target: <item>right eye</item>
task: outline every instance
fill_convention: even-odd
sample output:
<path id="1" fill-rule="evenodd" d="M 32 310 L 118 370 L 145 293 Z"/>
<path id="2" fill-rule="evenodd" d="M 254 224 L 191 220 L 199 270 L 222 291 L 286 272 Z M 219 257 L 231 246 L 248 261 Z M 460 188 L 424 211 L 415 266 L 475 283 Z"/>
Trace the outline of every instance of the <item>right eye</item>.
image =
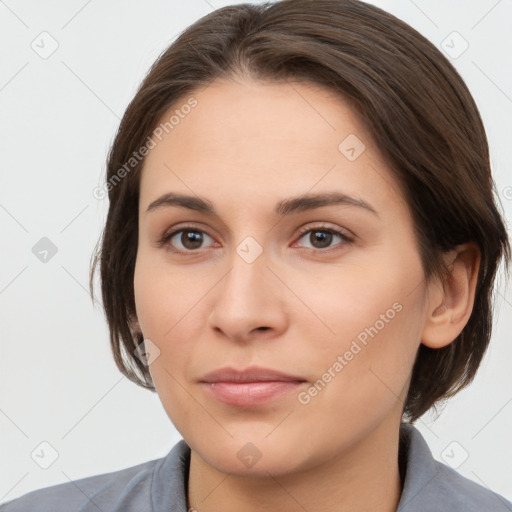
<path id="1" fill-rule="evenodd" d="M 203 231 L 193 227 L 182 227 L 181 229 L 172 231 L 163 235 L 163 236 L 158 242 L 158 247 L 167 247 L 170 251 L 183 254 L 195 252 L 199 249 L 201 249 L 201 245 L 205 242 L 205 237 L 213 240 L 210 236 Z"/>

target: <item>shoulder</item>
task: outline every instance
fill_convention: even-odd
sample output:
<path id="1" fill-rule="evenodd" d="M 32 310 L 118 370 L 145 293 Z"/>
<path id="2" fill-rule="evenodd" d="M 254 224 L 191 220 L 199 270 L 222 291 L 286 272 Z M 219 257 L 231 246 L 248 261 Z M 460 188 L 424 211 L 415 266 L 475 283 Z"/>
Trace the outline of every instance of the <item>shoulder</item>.
<path id="1" fill-rule="evenodd" d="M 36 490 L 0 505 L 0 512 L 85 512 L 103 510 L 107 511 L 122 510 L 138 510 L 142 512 L 149 510 L 152 476 L 155 470 L 164 458 L 149 461 L 135 466 L 112 472 L 92 476 Z M 131 506 L 122 506 L 123 502 Z"/>
<path id="2" fill-rule="evenodd" d="M 459 511 L 470 512 L 512 512 L 512 503 L 486 487 L 465 477 L 450 467 L 433 458 L 431 451 L 421 433 L 414 426 L 402 423 L 400 431 L 400 450 L 406 461 L 405 479 L 401 498 L 397 512 L 421 512 L 446 511 L 455 512 Z"/>
<path id="3" fill-rule="evenodd" d="M 502 496 L 487 488 L 467 478 L 448 466 L 438 461 L 435 461 L 436 469 L 436 473 L 434 489 L 437 495 L 436 499 L 448 509 L 456 511 L 459 510 L 467 512 L 480 512 L 484 510 L 487 512 L 512 512 L 512 503 L 507 500 Z"/>

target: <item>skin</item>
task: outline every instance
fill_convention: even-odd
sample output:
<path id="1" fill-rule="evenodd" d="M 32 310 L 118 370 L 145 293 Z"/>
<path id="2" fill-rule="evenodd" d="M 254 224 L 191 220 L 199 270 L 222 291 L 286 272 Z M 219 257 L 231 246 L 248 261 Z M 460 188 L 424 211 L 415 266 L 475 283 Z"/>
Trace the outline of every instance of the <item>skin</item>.
<path id="1" fill-rule="evenodd" d="M 414 360 L 420 342 L 437 349 L 453 341 L 468 321 L 473 305 L 479 256 L 475 247 L 466 244 L 445 255 L 452 272 L 446 282 L 425 282 L 411 215 L 399 186 L 366 129 L 345 101 L 322 87 L 308 83 L 269 83 L 240 77 L 215 82 L 193 94 L 198 103 L 146 156 L 140 182 L 139 235 L 134 281 L 138 328 L 161 352 L 149 366 L 156 390 L 170 419 L 192 450 L 186 505 L 201 512 L 242 510 L 395 511 L 402 493 L 397 460 L 399 427 Z M 207 372 L 229 365 L 242 369 L 254 364 L 300 376 L 307 381 L 299 390 L 305 392 L 349 349 L 354 339 L 394 307 L 401 308 L 355 356 L 305 405 L 298 400 L 298 391 L 285 394 L 265 405 L 250 408 L 226 405 L 213 398 L 199 381 Z M 272 212 L 277 201 L 300 194 L 337 191 L 367 201 L 379 215 L 353 205 L 329 205 L 279 218 Z M 170 205 L 147 212 L 148 205 L 167 191 L 208 198 L 218 211 L 219 217 Z M 161 248 L 157 242 L 163 235 L 184 227 L 184 223 L 194 224 L 185 228 L 204 236 L 197 249 L 179 234 Z M 337 147 L 349 134 L 356 134 L 366 149 L 352 162 Z M 237 247 L 250 235 L 263 252 L 250 264 L 237 253 Z M 250 441 L 262 456 L 251 468 L 242 462 L 236 453 Z M 314 233 L 332 228 L 352 237 L 351 242 L 334 234 L 323 246 Z M 174 105 L 163 119 L 186 102 Z M 299 235 L 301 227 L 314 230 Z"/>

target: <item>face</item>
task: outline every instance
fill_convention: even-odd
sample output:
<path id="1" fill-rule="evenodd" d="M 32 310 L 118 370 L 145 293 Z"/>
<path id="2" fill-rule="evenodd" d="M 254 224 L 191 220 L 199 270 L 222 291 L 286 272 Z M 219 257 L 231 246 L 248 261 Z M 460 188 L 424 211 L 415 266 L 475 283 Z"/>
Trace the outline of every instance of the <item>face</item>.
<path id="1" fill-rule="evenodd" d="M 134 281 L 137 317 L 142 333 L 158 350 L 149 368 L 158 394 L 171 421 L 194 451 L 209 465 L 231 474 L 282 474 L 313 467 L 338 455 L 348 455 L 358 443 L 383 426 L 398 427 L 415 356 L 420 343 L 424 311 L 425 283 L 411 216 L 397 182 L 370 137 L 348 104 L 327 90 L 309 83 L 264 83 L 241 80 L 215 82 L 193 95 L 195 107 L 182 109 L 179 118 L 146 157 L 140 183 L 139 236 Z M 219 375 L 212 377 L 211 372 L 225 368 L 240 371 L 257 368 L 285 374 Z M 190 196 L 194 202 L 161 198 L 170 193 Z M 328 195 L 339 200 L 304 201 L 305 196 Z M 190 98 L 186 98 L 163 116 L 166 120 Z M 211 208 L 197 208 L 201 199 Z"/>

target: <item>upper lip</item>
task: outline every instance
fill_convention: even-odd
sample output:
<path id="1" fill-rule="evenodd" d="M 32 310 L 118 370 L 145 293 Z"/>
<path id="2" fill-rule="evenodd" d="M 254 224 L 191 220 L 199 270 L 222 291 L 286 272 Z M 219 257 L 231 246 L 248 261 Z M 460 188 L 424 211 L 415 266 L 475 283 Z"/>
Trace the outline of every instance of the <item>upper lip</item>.
<path id="1" fill-rule="evenodd" d="M 201 378 L 201 382 L 213 383 L 218 382 L 251 382 L 274 381 L 298 381 L 303 382 L 306 380 L 301 377 L 284 373 L 280 371 L 271 369 L 254 366 L 252 366 L 242 370 L 238 370 L 231 367 L 224 367 L 208 373 Z"/>

